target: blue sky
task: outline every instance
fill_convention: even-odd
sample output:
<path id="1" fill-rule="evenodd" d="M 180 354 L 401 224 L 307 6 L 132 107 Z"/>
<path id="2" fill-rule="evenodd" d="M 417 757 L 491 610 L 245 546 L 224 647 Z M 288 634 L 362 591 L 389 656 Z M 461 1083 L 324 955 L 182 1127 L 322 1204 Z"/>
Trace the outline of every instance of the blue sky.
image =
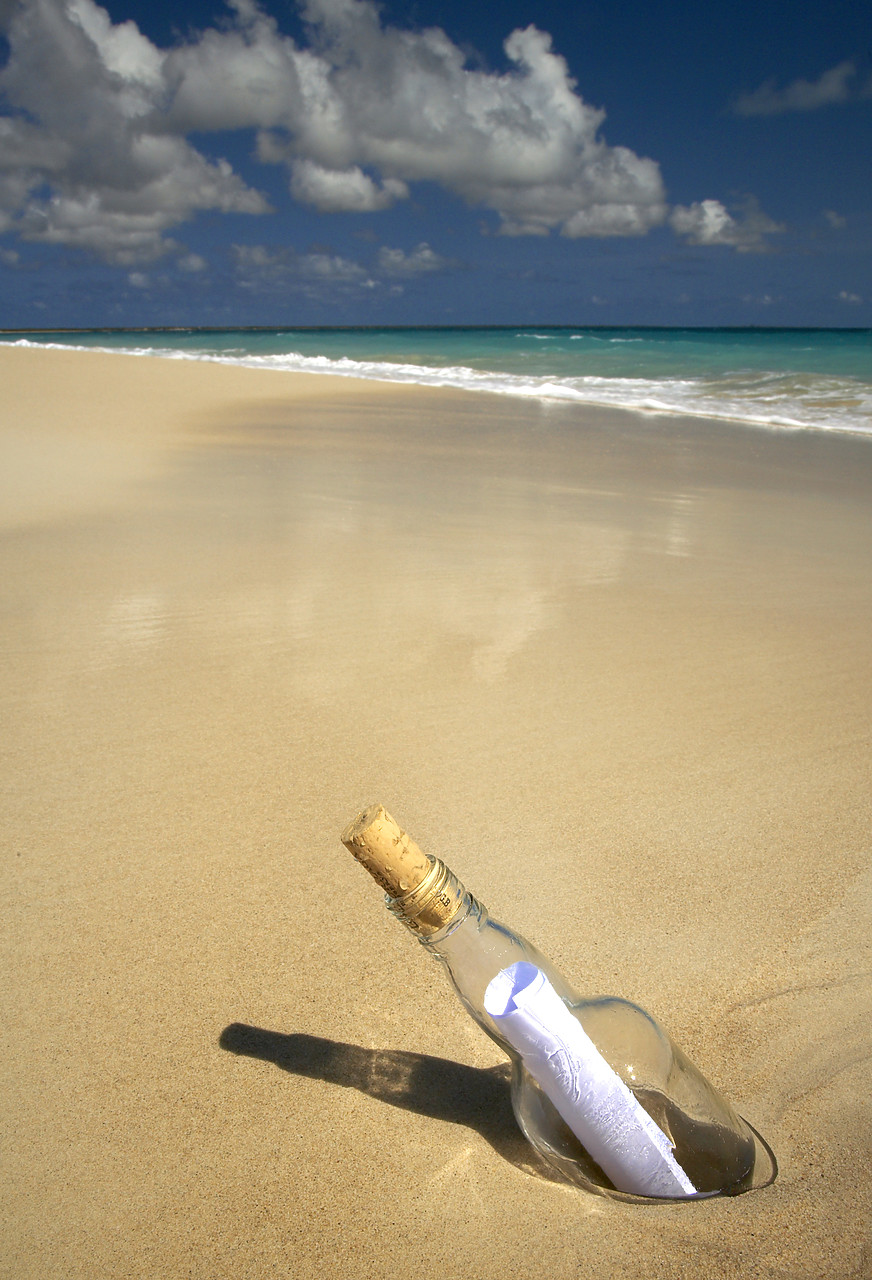
<path id="1" fill-rule="evenodd" d="M 434 0 L 232 0 L 175 0 L 0 0 L 0 327 L 180 325 L 482 324 L 871 325 L 872 317 L 872 31 L 865 6 L 852 2 L 650 0 L 508 0 L 495 7 Z"/>

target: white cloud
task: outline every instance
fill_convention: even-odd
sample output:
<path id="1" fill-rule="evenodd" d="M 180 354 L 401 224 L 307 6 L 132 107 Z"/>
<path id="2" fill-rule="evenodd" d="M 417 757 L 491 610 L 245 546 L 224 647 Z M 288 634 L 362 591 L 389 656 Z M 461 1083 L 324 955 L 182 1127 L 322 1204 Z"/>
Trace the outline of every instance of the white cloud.
<path id="1" fill-rule="evenodd" d="M 183 138 L 168 132 L 160 113 L 165 91 L 165 56 L 129 22 L 113 26 L 106 12 L 90 0 L 27 0 L 11 10 L 7 34 L 11 54 L 0 74 L 0 90 L 13 112 L 0 121 L 0 212 L 23 239 L 86 249 L 120 265 L 151 261 L 174 247 L 165 232 L 203 209 L 257 213 L 269 208 L 261 195 L 247 187 L 226 162 L 208 160 Z"/>
<path id="2" fill-rule="evenodd" d="M 144 273 L 136 271 L 128 274 L 128 281 L 131 286 L 140 289 L 144 289 L 149 287 L 150 281 L 148 275 Z"/>
<path id="3" fill-rule="evenodd" d="M 425 241 L 407 255 L 403 250 L 384 246 L 378 252 L 378 267 L 383 274 L 394 277 L 411 277 L 429 274 L 447 269 L 453 265 L 449 260 L 436 253 Z"/>
<path id="4" fill-rule="evenodd" d="M 303 11 L 313 30 L 313 49 L 291 54 L 298 93 L 286 117 L 278 121 L 274 93 L 267 95 L 273 128 L 259 138 L 259 158 L 291 165 L 291 194 L 322 209 L 376 209 L 406 197 L 410 181 L 436 181 L 471 204 L 496 210 L 508 234 L 541 234 L 560 226 L 569 235 L 640 234 L 665 218 L 664 194 L 658 166 L 624 148 L 611 148 L 597 136 L 605 114 L 587 105 L 576 93 L 564 60 L 552 52 L 550 37 L 532 27 L 511 33 L 504 45 L 513 69 L 502 76 L 468 68 L 462 51 L 437 27 L 415 33 L 382 26 L 371 0 L 309 0 Z M 379 188 L 366 171 L 381 175 Z"/>
<path id="5" fill-rule="evenodd" d="M 164 64 L 166 126 L 179 134 L 193 130 L 233 130 L 252 127 L 268 128 L 296 117 L 302 110 L 298 69 L 299 52 L 294 42 L 279 35 L 274 20 L 251 4 L 229 3 L 236 16 L 235 26 L 205 30 L 197 39 L 167 51 Z"/>
<path id="6" fill-rule="evenodd" d="M 346 283 L 357 283 L 368 284 L 367 273 L 360 265 L 340 256 L 323 253 L 309 253 L 298 256 L 297 273 L 305 279 Z"/>
<path id="7" fill-rule="evenodd" d="M 260 245 L 233 245 L 232 250 L 238 285 L 246 289 L 298 290 L 308 296 L 316 296 L 330 289 L 346 290 L 350 287 L 370 288 L 374 283 L 361 265 L 345 258 L 325 252 L 312 252 L 301 254 L 289 247 L 272 248 Z"/>
<path id="8" fill-rule="evenodd" d="M 755 199 L 749 197 L 745 201 L 740 218 L 735 218 L 719 200 L 709 199 L 686 206 L 675 206 L 668 221 L 675 232 L 686 239 L 690 244 L 702 246 L 730 246 L 741 252 L 761 252 L 767 250 L 765 235 L 784 231 L 783 225 L 775 222 L 761 211 Z"/>
<path id="9" fill-rule="evenodd" d="M 409 252 L 386 246 L 381 247 L 376 255 L 375 264 L 372 268 L 322 249 L 301 253 L 288 246 L 234 245 L 232 251 L 237 280 L 242 288 L 302 288 L 312 297 L 315 285 L 323 294 L 332 289 L 371 289 L 388 287 L 391 292 L 397 288 L 391 281 L 408 280 L 455 268 L 457 264 L 434 251 L 425 241 Z"/>
<path id="10" fill-rule="evenodd" d="M 0 74 L 0 88 L 13 114 L 0 122 L 0 215 L 26 238 L 90 249 L 115 262 L 149 261 L 167 251 L 166 231 L 204 209 L 262 214 L 268 203 L 224 163 L 208 160 L 186 138 L 193 131 L 256 129 L 259 160 L 287 165 L 291 196 L 322 211 L 375 212 L 408 197 L 410 182 L 434 181 L 470 204 L 491 209 L 508 234 L 542 234 L 557 228 L 568 236 L 639 235 L 665 220 L 667 209 L 659 167 L 624 147 L 611 147 L 599 136 L 605 113 L 584 103 L 548 35 L 531 27 L 513 32 L 504 43 L 510 70 L 497 74 L 468 66 L 464 52 L 438 27 L 415 32 L 382 25 L 373 0 L 304 0 L 307 44 L 287 38 L 252 0 L 231 0 L 232 20 L 162 51 L 130 21 L 116 25 L 93 0 L 27 0 L 9 11 L 9 62 Z"/>
<path id="11" fill-rule="evenodd" d="M 208 263 L 201 255 L 194 253 L 188 253 L 179 258 L 176 265 L 183 271 L 187 273 L 198 273 L 208 269 Z"/>
<path id="12" fill-rule="evenodd" d="M 824 216 L 832 229 L 839 230 L 845 227 L 847 223 L 847 219 L 843 216 L 832 210 L 824 210 Z"/>
<path id="13" fill-rule="evenodd" d="M 658 164 L 624 147 L 610 145 L 600 136 L 606 113 L 585 102 L 549 35 L 532 26 L 511 32 L 504 44 L 508 69 L 495 73 L 472 65 L 442 29 L 406 30 L 383 24 L 374 0 L 300 0 L 307 38 L 300 43 L 281 33 L 276 23 L 254 0 L 229 0 L 229 20 L 161 50 L 131 21 L 115 24 L 95 0 L 0 0 L 8 28 L 9 58 L 0 79 L 8 114 L 0 119 L 0 231 L 15 231 L 25 240 L 76 247 L 129 267 L 175 252 L 183 269 L 194 270 L 170 232 L 202 211 L 264 214 L 270 205 L 223 160 L 211 160 L 189 141 L 190 135 L 227 130 L 254 130 L 257 161 L 286 167 L 291 197 L 324 213 L 375 213 L 408 198 L 413 183 L 433 182 L 473 206 L 493 212 L 503 235 L 638 236 L 667 221 L 669 209 Z M 780 229 L 756 208 L 737 218 L 710 199 L 672 212 L 671 225 L 694 244 L 730 245 L 741 251 L 762 248 L 764 235 Z M 832 98 L 848 80 L 851 63 L 830 71 L 806 91 L 767 89 L 766 103 Z M 437 269 L 417 250 L 401 258 L 385 257 L 379 270 L 399 278 Z M 292 274 L 305 279 L 299 255 Z"/>
<path id="14" fill-rule="evenodd" d="M 291 193 L 298 201 L 313 205 L 323 212 L 372 212 L 388 208 L 398 199 L 406 199 L 409 193 L 405 182 L 388 177 L 380 186 L 356 165 L 344 170 L 325 169 L 312 160 L 301 159 L 292 161 L 290 187 Z"/>
<path id="15" fill-rule="evenodd" d="M 148 90 L 160 87 L 163 56 L 141 33 L 132 20 L 114 26 L 106 11 L 87 0 L 66 0 L 67 11 L 72 21 L 80 26 L 96 47 L 104 67 L 127 85 L 126 98 L 130 115 L 140 114 L 150 106 Z M 136 86 L 142 86 L 142 95 L 137 94 Z"/>
<path id="16" fill-rule="evenodd" d="M 733 105 L 733 112 L 743 116 L 754 116 L 780 114 L 785 112 L 814 110 L 823 106 L 847 101 L 851 95 L 849 82 L 856 74 L 855 64 L 849 59 L 826 71 L 814 82 L 799 78 L 779 90 L 774 78 L 766 81 L 751 93 L 740 95 Z"/>
<path id="17" fill-rule="evenodd" d="M 838 296 L 840 301 L 850 304 L 860 304 L 862 301 L 862 297 L 856 293 L 846 290 L 841 290 Z"/>
<path id="18" fill-rule="evenodd" d="M 324 249 L 301 253 L 288 246 L 269 247 L 264 244 L 233 244 L 233 260 L 239 282 L 249 288 L 252 284 L 269 282 L 286 284 L 303 280 L 325 284 L 350 285 L 370 289 L 379 284 L 374 275 L 384 279 L 413 279 L 417 276 L 430 275 L 455 268 L 456 264 L 433 250 L 425 241 L 408 253 L 400 248 L 381 247 L 376 256 L 373 270 Z"/>

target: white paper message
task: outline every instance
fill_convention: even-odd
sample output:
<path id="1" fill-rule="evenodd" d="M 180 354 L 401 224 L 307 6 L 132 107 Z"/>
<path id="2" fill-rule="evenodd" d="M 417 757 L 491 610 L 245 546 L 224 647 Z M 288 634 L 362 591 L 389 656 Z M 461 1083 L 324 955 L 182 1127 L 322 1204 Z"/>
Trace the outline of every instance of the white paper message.
<path id="1" fill-rule="evenodd" d="M 540 969 L 530 963 L 519 962 L 501 971 L 490 983 L 485 994 L 485 1009 L 571 1130 L 618 1190 L 633 1194 L 665 1198 L 696 1196 L 696 1189 L 675 1158 L 671 1142 L 602 1055 Z"/>

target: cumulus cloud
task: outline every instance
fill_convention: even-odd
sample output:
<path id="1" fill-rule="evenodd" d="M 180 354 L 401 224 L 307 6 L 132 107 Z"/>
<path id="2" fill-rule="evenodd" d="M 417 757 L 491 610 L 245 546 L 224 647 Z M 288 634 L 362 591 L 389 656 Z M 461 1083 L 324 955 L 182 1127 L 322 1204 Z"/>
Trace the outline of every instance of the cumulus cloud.
<path id="1" fill-rule="evenodd" d="M 0 73 L 0 92 L 12 110 L 0 122 L 0 209 L 7 229 L 16 229 L 23 239 L 90 250 L 112 262 L 123 264 L 151 261 L 177 246 L 164 233 L 201 209 L 256 213 L 268 210 L 263 196 L 247 187 L 226 161 L 210 162 L 182 137 L 166 131 L 160 108 L 165 93 L 164 54 L 147 40 L 132 21 L 113 26 L 106 12 L 90 0 L 23 0 L 8 12 L 9 59 Z"/>
<path id="2" fill-rule="evenodd" d="M 292 41 L 281 36 L 273 19 L 253 4 L 227 0 L 234 17 L 233 24 L 203 31 L 194 39 L 163 53 L 162 76 L 165 93 L 162 107 L 166 127 L 173 132 L 235 130 L 253 127 L 268 128 L 300 116 L 303 110 L 299 70 L 301 52 Z"/>
<path id="3" fill-rule="evenodd" d="M 183 271 L 187 273 L 198 273 L 206 270 L 208 266 L 207 262 L 201 255 L 194 253 L 188 253 L 178 260 L 176 265 Z"/>
<path id="4" fill-rule="evenodd" d="M 270 274 L 276 276 L 299 276 L 337 279 L 345 281 L 361 279 L 366 273 L 360 265 L 338 256 L 323 252 L 300 254 L 290 247 L 271 248 L 260 245 L 234 245 L 232 249 L 236 268 L 245 275 Z"/>
<path id="5" fill-rule="evenodd" d="M 326 212 L 374 213 L 408 197 L 410 182 L 435 181 L 468 203 L 494 211 L 506 234 L 543 234 L 554 228 L 569 236 L 639 235 L 665 220 L 667 209 L 658 164 L 599 136 L 605 113 L 584 102 L 548 35 L 531 27 L 513 32 L 504 43 L 510 69 L 499 74 L 469 67 L 465 53 L 438 27 L 413 32 L 383 25 L 373 0 L 301 0 L 308 41 L 302 45 L 280 33 L 274 20 L 252 0 L 231 0 L 232 19 L 165 50 L 154 46 L 132 21 L 116 24 L 93 0 L 23 0 L 5 8 L 10 55 L 0 74 L 0 89 L 8 108 L 0 127 L 0 226 L 15 227 L 24 238 L 90 249 L 117 263 L 147 262 L 176 247 L 166 233 L 201 210 L 266 213 L 268 203 L 224 162 L 209 159 L 187 140 L 191 132 L 249 129 L 258 131 L 257 158 L 286 165 L 292 198 Z"/>
<path id="6" fill-rule="evenodd" d="M 341 170 L 327 169 L 308 158 L 292 161 L 290 186 L 291 194 L 300 202 L 313 205 L 322 212 L 375 212 L 389 207 L 398 199 L 406 199 L 409 193 L 406 184 L 398 179 L 388 178 L 382 183 L 375 182 L 357 165 Z"/>
<path id="7" fill-rule="evenodd" d="M 855 64 L 848 59 L 825 71 L 815 82 L 799 78 L 779 90 L 774 78 L 767 80 L 752 92 L 740 95 L 733 104 L 733 111 L 740 116 L 763 116 L 795 111 L 809 111 L 828 105 L 847 101 L 851 95 L 850 81 L 856 74 Z"/>
<path id="8" fill-rule="evenodd" d="M 369 266 L 332 253 L 327 247 L 319 247 L 302 254 L 289 246 L 233 245 L 232 254 L 237 284 L 244 289 L 283 291 L 298 290 L 310 297 L 325 298 L 333 294 L 359 290 L 385 289 L 389 292 L 403 292 L 403 286 L 396 281 L 409 281 L 458 268 L 456 262 L 435 252 L 425 241 L 409 251 L 382 245 Z"/>
<path id="9" fill-rule="evenodd" d="M 764 213 L 754 199 L 749 197 L 744 203 L 739 218 L 734 217 L 719 200 L 709 199 L 686 206 L 675 206 L 668 221 L 675 232 L 686 239 L 690 244 L 702 246 L 729 246 L 740 252 L 766 252 L 765 235 L 784 231 L 784 226 L 775 222 Z"/>
<path id="10" fill-rule="evenodd" d="M 414 183 L 436 183 L 468 204 L 491 213 L 501 235 L 639 236 L 668 221 L 669 209 L 658 164 L 602 137 L 605 112 L 585 102 L 549 35 L 532 26 L 511 32 L 505 42 L 506 70 L 482 70 L 438 26 L 412 31 L 384 24 L 374 0 L 298 0 L 306 36 L 301 42 L 286 36 L 256 0 L 229 0 L 226 21 L 160 49 L 131 21 L 117 23 L 93 0 L 0 0 L 0 24 L 5 25 L 10 56 L 0 72 L 0 232 L 16 232 L 23 240 L 75 247 L 132 268 L 176 252 L 185 270 L 198 270 L 171 232 L 203 211 L 255 215 L 269 212 L 269 203 L 224 160 L 209 157 L 190 140 L 213 132 L 247 130 L 255 139 L 254 161 L 285 167 L 290 197 L 323 213 L 374 214 L 409 198 Z M 762 247 L 764 235 L 779 228 L 758 211 L 737 220 L 716 200 L 673 210 L 671 225 L 695 244 L 726 244 L 742 251 Z M 414 276 L 434 269 L 420 249 L 380 264 L 383 275 Z M 847 82 L 850 64 L 840 64 L 805 94 L 830 95 Z M 800 102 L 802 92 L 790 86 L 751 100 Z M 297 257 L 292 268 L 298 279 L 306 276 Z"/>
<path id="11" fill-rule="evenodd" d="M 410 253 L 405 253 L 402 249 L 383 247 L 378 252 L 378 266 L 380 271 L 387 276 L 396 277 L 411 277 L 430 274 L 448 269 L 454 264 L 434 251 L 426 242 L 422 242 Z"/>
<path id="12" fill-rule="evenodd" d="M 658 166 L 623 147 L 611 148 L 598 135 L 605 114 L 587 105 L 578 95 L 563 58 L 552 51 L 550 36 L 531 27 L 513 32 L 503 46 L 513 68 L 503 76 L 468 68 L 464 54 L 438 27 L 414 33 L 380 25 L 377 7 L 368 0 L 307 0 L 302 9 L 312 37 L 312 48 L 288 53 L 292 43 L 275 35 L 295 69 L 298 94 L 283 117 L 277 107 L 277 91 L 266 95 L 259 158 L 290 164 L 292 195 L 318 208 L 370 211 L 406 198 L 411 181 L 436 181 L 469 203 L 495 210 L 508 234 L 542 234 L 557 226 L 569 235 L 637 235 L 665 219 L 664 192 Z"/>
<path id="13" fill-rule="evenodd" d="M 309 297 L 320 296 L 329 291 L 346 291 L 350 288 L 372 288 L 374 284 L 364 267 L 348 259 L 325 252 L 299 253 L 289 246 L 269 247 L 261 245 L 233 245 L 232 250 L 237 283 L 242 289 L 282 291 L 296 290 Z"/>
<path id="14" fill-rule="evenodd" d="M 838 296 L 840 301 L 854 305 L 862 303 L 862 297 L 854 292 L 846 290 L 841 290 Z"/>

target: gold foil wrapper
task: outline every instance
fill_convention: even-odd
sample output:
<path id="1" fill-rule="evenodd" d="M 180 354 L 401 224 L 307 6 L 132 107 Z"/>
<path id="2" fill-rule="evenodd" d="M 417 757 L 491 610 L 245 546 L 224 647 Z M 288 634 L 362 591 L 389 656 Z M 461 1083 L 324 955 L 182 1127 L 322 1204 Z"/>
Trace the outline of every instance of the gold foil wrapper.
<path id="1" fill-rule="evenodd" d="M 400 898 L 389 898 L 389 907 L 414 933 L 424 936 L 435 934 L 448 925 L 461 908 L 465 894 L 464 886 L 442 861 L 431 857 L 431 868 L 418 886 Z"/>

